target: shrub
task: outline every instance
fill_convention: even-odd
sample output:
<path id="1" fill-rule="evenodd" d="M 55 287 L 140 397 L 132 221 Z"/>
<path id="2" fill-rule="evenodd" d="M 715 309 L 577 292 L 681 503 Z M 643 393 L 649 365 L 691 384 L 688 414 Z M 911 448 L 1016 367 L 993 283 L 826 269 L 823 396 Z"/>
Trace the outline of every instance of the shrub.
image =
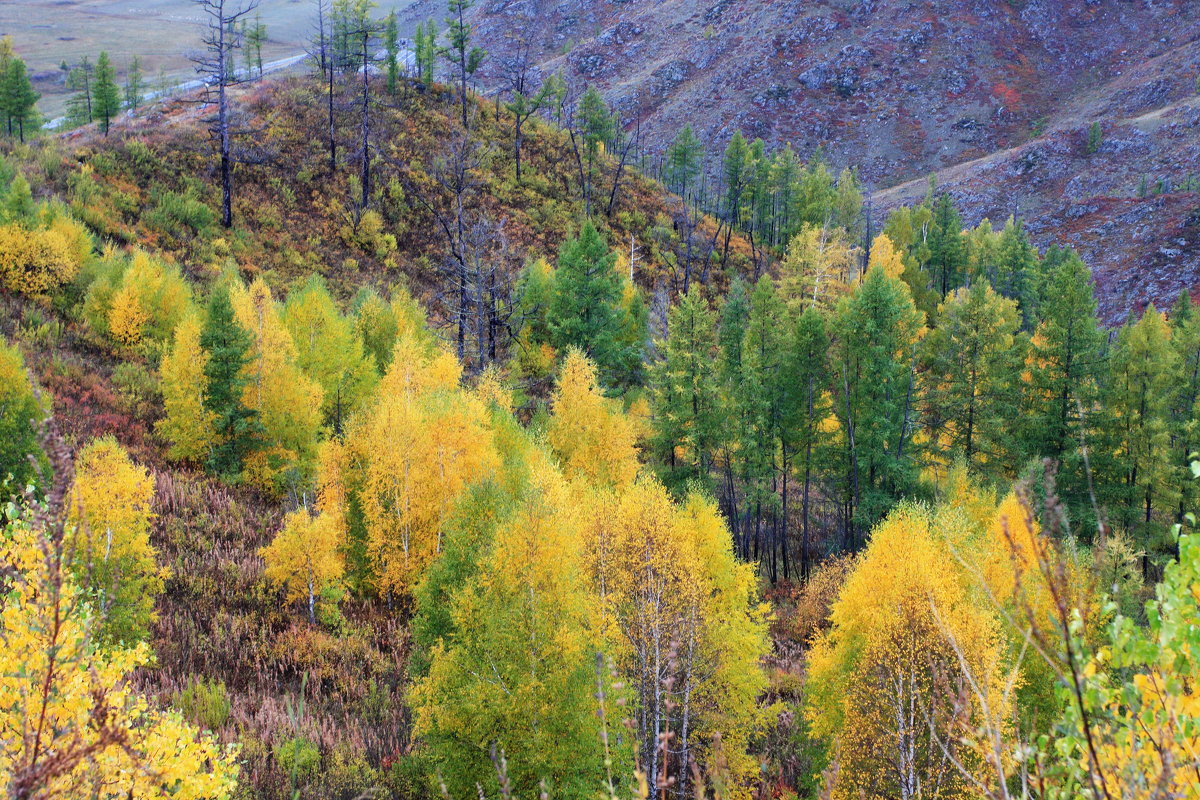
<path id="1" fill-rule="evenodd" d="M 302 783 L 316 775 L 320 764 L 320 754 L 316 744 L 301 736 L 295 736 L 276 745 L 274 752 L 276 760 L 282 772 L 292 777 L 295 783 Z"/>
<path id="2" fill-rule="evenodd" d="M 38 427 L 47 410 L 35 395 L 20 352 L 11 346 L 0 335 L 0 484 L 11 474 L 13 481 L 10 490 L 19 491 L 35 477 L 36 470 L 30 460 L 31 456 L 44 464 L 45 457 L 38 442 Z"/>
<path id="3" fill-rule="evenodd" d="M 43 294 L 71 280 L 80 269 L 81 264 L 75 242 L 64 230 L 28 230 L 16 224 L 0 226 L 0 285 L 10 291 L 26 294 Z"/>
<path id="4" fill-rule="evenodd" d="M 165 192 L 158 196 L 155 207 L 145 215 L 146 222 L 153 228 L 164 233 L 177 236 L 184 233 L 199 234 L 213 225 L 216 219 L 216 214 L 210 207 L 198 199 L 191 193 Z"/>
<path id="5" fill-rule="evenodd" d="M 231 711 L 231 704 L 224 683 L 218 680 L 210 681 L 202 679 L 191 682 L 181 693 L 176 704 L 185 716 L 192 722 L 209 730 L 218 730 L 228 721 Z"/>

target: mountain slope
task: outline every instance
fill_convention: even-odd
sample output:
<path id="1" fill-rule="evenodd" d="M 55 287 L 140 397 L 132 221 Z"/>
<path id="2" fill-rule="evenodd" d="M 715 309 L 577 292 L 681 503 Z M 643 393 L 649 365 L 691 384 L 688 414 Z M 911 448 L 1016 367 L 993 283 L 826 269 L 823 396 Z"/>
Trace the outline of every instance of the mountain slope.
<path id="1" fill-rule="evenodd" d="M 960 200 L 966 222 L 1025 214 L 1038 243 L 1077 245 L 1097 271 L 1106 319 L 1119 320 L 1127 308 L 1195 284 L 1194 196 L 1172 193 L 1140 200 L 1136 196 L 1144 174 L 1149 192 L 1185 187 L 1190 170 L 1200 172 L 1200 128 L 1195 101 L 1200 63 L 1200 4 L 1183 0 L 1092 0 L 1072 4 L 1045 0 L 843 0 L 767 2 L 693 0 L 635 3 L 612 0 L 485 0 L 474 9 L 476 30 L 497 66 L 513 56 L 516 39 L 506 31 L 524 30 L 546 70 L 562 70 L 573 85 L 596 84 L 628 120 L 638 120 L 651 148 L 661 148 L 689 122 L 710 150 L 710 170 L 717 170 L 716 156 L 736 129 L 777 146 L 789 141 L 803 156 L 820 147 L 835 164 L 857 167 L 879 210 L 923 196 L 930 173 Z M 1087 127 L 1099 120 L 1106 133 L 1098 153 L 1086 155 Z"/>

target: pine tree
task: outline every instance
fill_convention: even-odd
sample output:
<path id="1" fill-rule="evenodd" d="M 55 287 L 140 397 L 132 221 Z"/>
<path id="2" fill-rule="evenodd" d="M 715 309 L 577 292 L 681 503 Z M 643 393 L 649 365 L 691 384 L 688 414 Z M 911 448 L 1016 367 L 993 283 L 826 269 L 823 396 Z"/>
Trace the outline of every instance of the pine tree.
<path id="1" fill-rule="evenodd" d="M 619 339 L 624 322 L 621 304 L 623 279 L 615 268 L 616 254 L 610 250 L 595 226 L 588 220 L 577 237 L 566 241 L 560 250 L 555 280 L 554 296 L 549 309 L 547 322 L 553 346 L 561 352 L 572 346 L 578 348 L 594 361 L 604 382 L 611 385 L 618 381 L 621 368 L 626 362 L 626 355 Z"/>
<path id="2" fill-rule="evenodd" d="M 667 485 L 680 489 L 690 481 L 708 483 L 719 422 L 715 316 L 698 287 L 694 284 L 688 294 L 682 297 L 669 313 L 665 358 L 656 371 L 654 412 L 656 443 L 666 467 Z"/>
<path id="3" fill-rule="evenodd" d="M 134 55 L 127 70 L 124 91 L 124 97 L 125 107 L 130 110 L 136 110 L 143 101 L 145 92 L 145 81 L 142 72 L 140 58 Z"/>
<path id="4" fill-rule="evenodd" d="M 1010 472 L 1015 461 L 1010 431 L 1018 412 L 1018 370 L 1021 364 L 1021 341 L 1016 337 L 1019 323 L 1014 301 L 998 296 L 982 278 L 969 287 L 956 290 L 938 308 L 938 326 L 924 339 L 923 352 L 926 414 L 934 445 L 942 449 L 947 464 L 961 458 L 969 469 L 985 471 L 998 477 Z"/>
<path id="5" fill-rule="evenodd" d="M 101 52 L 96 63 L 95 77 L 92 89 L 93 95 L 93 118 L 100 121 L 103 132 L 107 135 L 113 118 L 121 111 L 121 100 L 120 91 L 116 82 L 115 70 L 111 63 L 107 52 Z"/>
<path id="6" fill-rule="evenodd" d="M 252 359 L 253 337 L 236 321 L 228 287 L 223 285 L 215 290 L 209 302 L 205 324 L 200 336 L 200 346 L 209 355 L 203 371 L 206 381 L 203 398 L 204 408 L 213 415 L 217 441 L 210 450 L 206 465 L 210 471 L 228 480 L 236 479 L 240 475 L 245 459 L 260 446 L 264 430 L 258 413 L 244 405 L 243 394 L 249 380 L 244 371 Z"/>

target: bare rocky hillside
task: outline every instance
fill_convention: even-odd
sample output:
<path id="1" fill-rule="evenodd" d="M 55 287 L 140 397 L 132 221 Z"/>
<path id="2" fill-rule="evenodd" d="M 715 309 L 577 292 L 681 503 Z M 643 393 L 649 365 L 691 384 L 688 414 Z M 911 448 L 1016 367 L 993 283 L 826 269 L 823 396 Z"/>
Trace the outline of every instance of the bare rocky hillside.
<path id="1" fill-rule="evenodd" d="M 525 32 L 547 70 L 562 70 L 574 87 L 593 83 L 659 147 L 689 121 L 711 149 L 722 148 L 735 129 L 773 144 L 791 143 L 802 154 L 821 146 L 835 164 L 857 166 L 880 211 L 923 194 L 931 173 L 960 200 L 966 222 L 1024 214 L 1039 244 L 1074 244 L 1097 271 L 1106 318 L 1119 320 L 1128 308 L 1196 284 L 1200 273 L 1198 195 L 1189 191 L 1188 175 L 1200 175 L 1200 3 L 1190 0 L 751 0 L 482 0 L 473 11 L 477 34 L 497 64 L 514 51 L 513 30 Z M 1101 121 L 1105 134 L 1098 152 L 1086 153 L 1087 127 Z"/>

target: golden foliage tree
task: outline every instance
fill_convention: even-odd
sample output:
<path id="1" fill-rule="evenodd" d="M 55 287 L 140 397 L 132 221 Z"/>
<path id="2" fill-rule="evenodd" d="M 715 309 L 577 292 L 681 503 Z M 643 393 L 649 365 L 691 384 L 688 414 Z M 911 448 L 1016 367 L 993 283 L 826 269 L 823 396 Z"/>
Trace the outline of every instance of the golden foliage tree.
<path id="1" fill-rule="evenodd" d="M 813 306 L 826 309 L 833 307 L 839 298 L 845 295 L 850 284 L 856 280 L 855 270 L 857 265 L 856 250 L 848 243 L 842 230 L 830 225 L 816 226 L 807 222 L 790 242 L 781 270 L 780 288 L 783 296 L 789 304 L 801 308 Z"/>
<path id="2" fill-rule="evenodd" d="M 164 571 L 155 564 L 156 552 L 148 540 L 153 514 L 154 483 L 146 469 L 133 463 L 117 441 L 109 436 L 91 441 L 77 456 L 74 482 L 70 492 L 69 522 L 74 526 L 73 570 L 79 583 L 97 593 L 97 610 L 106 638 L 112 641 L 136 642 L 145 638 L 154 615 L 154 603 L 163 586 Z"/>
<path id="3" fill-rule="evenodd" d="M 279 491 L 288 483 L 304 485 L 314 469 L 321 421 L 322 389 L 316 381 L 306 375 L 297 363 L 296 348 L 265 282 L 259 277 L 248 289 L 235 285 L 230 293 L 237 323 L 252 336 L 251 358 L 244 371 L 248 380 L 242 396 L 245 406 L 255 412 L 264 429 L 265 447 L 254 452 L 246 462 L 242 473 L 250 482 Z"/>
<path id="4" fill-rule="evenodd" d="M 162 711 L 130 686 L 135 669 L 149 665 L 153 654 L 145 643 L 133 646 L 97 647 L 98 619 L 72 575 L 62 570 L 63 543 L 48 535 L 45 526 L 14 518 L 20 513 L 9 507 L 9 525 L 0 538 L 0 563 L 6 564 L 5 591 L 0 600 L 0 781 L 12 797 L 64 798 L 89 797 L 134 797 L 152 800 L 223 800 L 235 791 L 238 772 L 235 750 L 194 729 L 176 711 Z"/>
<path id="5" fill-rule="evenodd" d="M 157 432 L 169 442 L 168 454 L 174 459 L 194 463 L 203 463 L 215 438 L 214 414 L 204 407 L 203 399 L 206 385 L 205 366 L 209 355 L 200 345 L 202 322 L 198 314 L 193 313 L 185 317 L 175 329 L 172 346 L 160 364 L 161 382 L 165 415 L 157 426 Z"/>
<path id="6" fill-rule="evenodd" d="M 282 317 L 295 345 L 297 363 L 309 377 L 319 383 L 323 391 L 322 411 L 329 426 L 337 433 L 343 430 L 345 421 L 371 393 L 378 379 L 374 363 L 364 349 L 363 341 L 356 335 L 350 321 L 341 316 L 324 284 L 315 277 L 299 291 L 290 294 Z"/>
<path id="7" fill-rule="evenodd" d="M 369 549 L 374 559 L 378 591 L 410 593 L 425 568 L 441 549 L 441 523 L 455 501 L 472 481 L 494 470 L 499 462 L 488 423 L 487 405 L 476 395 L 459 387 L 461 368 L 452 354 L 430 350 L 411 334 L 398 339 L 389 370 L 381 382 L 376 403 L 349 437 L 361 469 L 361 498 L 367 526 Z"/>
<path id="8" fill-rule="evenodd" d="M 548 429 L 549 442 L 561 461 L 564 473 L 570 479 L 581 477 L 595 484 L 622 487 L 630 485 L 638 471 L 635 427 L 616 402 L 603 396 L 598 386 L 595 366 L 579 350 L 571 349 L 565 358 L 552 404 L 553 416 Z"/>
<path id="9" fill-rule="evenodd" d="M 543 780 L 543 792 L 565 798 L 592 798 L 604 784 L 605 768 L 613 781 L 629 776 L 632 766 L 627 747 L 618 756 L 615 737 L 605 739 L 597 713 L 596 645 L 591 625 L 592 596 L 582 578 L 578 534 L 563 480 L 550 463 L 535 464 L 530 487 L 519 508 L 497 528 L 492 546 L 475 577 L 453 597 L 453 636 L 434 647 L 429 675 L 415 686 L 412 695 L 417 712 L 417 731 L 431 747 L 441 776 L 455 797 L 472 793 L 477 782 L 491 789 L 497 775 L 489 757 L 490 743 L 508 759 L 508 777 L 517 796 L 534 796 Z"/>
<path id="10" fill-rule="evenodd" d="M 732 780 L 730 791 L 740 798 L 757 765 L 748 753 L 748 744 L 760 721 L 756 704 L 764 679 L 758 663 L 767 650 L 765 631 L 766 608 L 758 604 L 753 566 L 738 563 L 732 551 L 732 538 L 714 503 L 693 494 L 679 507 L 656 480 L 641 480 L 617 495 L 600 487 L 576 504 L 583 523 L 585 566 L 600 599 L 600 627 L 622 673 L 627 676 L 636 695 L 636 730 L 641 767 L 658 783 L 672 778 L 686 795 L 692 759 L 713 763 L 718 740 Z M 670 729 L 674 735 L 669 758 L 660 751 L 659 737 Z"/>
<path id="11" fill-rule="evenodd" d="M 315 622 L 317 599 L 327 590 L 337 587 L 345 572 L 344 550 L 346 543 L 346 502 L 343 472 L 344 446 L 334 441 L 327 441 L 321 446 L 318 497 L 315 509 L 310 511 L 307 502 L 285 517 L 283 528 L 268 546 L 261 551 L 266 563 L 265 575 L 269 581 L 284 588 L 289 603 L 305 598 L 310 621 Z"/>
<path id="12" fill-rule="evenodd" d="M 962 741 L 961 731 L 1009 719 L 1002 669 L 1004 650 L 998 619 L 971 587 L 971 582 L 951 553 L 967 546 L 971 527 L 965 515 L 951 508 L 936 514 L 920 506 L 902 505 L 877 526 L 832 609 L 830 629 L 818 637 L 811 652 L 808 715 L 814 731 L 833 743 L 840 764 L 832 792 L 838 798 L 962 798 L 976 796 L 980 788 L 995 784 L 996 775 L 977 750 Z M 964 675 L 972 676 L 970 691 Z"/>

